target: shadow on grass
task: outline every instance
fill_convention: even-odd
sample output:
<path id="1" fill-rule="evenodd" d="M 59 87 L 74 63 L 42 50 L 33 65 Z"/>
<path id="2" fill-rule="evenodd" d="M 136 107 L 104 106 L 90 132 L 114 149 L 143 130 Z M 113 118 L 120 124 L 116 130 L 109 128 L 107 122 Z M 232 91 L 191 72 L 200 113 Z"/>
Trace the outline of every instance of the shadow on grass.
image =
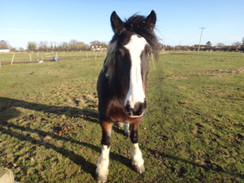
<path id="1" fill-rule="evenodd" d="M 64 114 L 69 117 L 82 118 L 85 120 L 90 121 L 88 122 L 98 123 L 98 114 L 96 110 L 86 109 L 81 109 L 73 107 L 72 107 L 52 106 L 43 104 L 32 103 L 30 102 L 20 100 L 7 98 L 3 97 L 0 97 L 0 111 L 1 113 L 10 109 L 10 110 L 13 109 L 17 111 L 12 112 L 6 116 L 7 120 L 14 117 L 18 117 L 17 116 L 20 112 L 13 108 L 18 107 L 29 109 L 37 111 L 41 111 L 47 113 L 51 113 L 59 115 L 63 115 Z"/>
<path id="2" fill-rule="evenodd" d="M 229 172 L 224 170 L 219 166 L 214 164 L 204 165 L 199 164 L 195 162 L 194 162 L 184 159 L 171 155 L 167 154 L 164 153 L 156 150 L 153 150 L 148 148 L 147 150 L 153 155 L 155 156 L 157 154 L 163 158 L 166 158 L 174 160 L 180 162 L 178 161 L 191 165 L 195 167 L 202 168 L 207 171 L 211 170 L 215 172 L 218 172 L 230 175 L 230 176 L 242 178 L 243 180 L 244 176 L 244 175 L 237 173 Z"/>
<path id="3" fill-rule="evenodd" d="M 0 113 L 3 114 L 3 112 L 8 111 L 5 115 L 1 115 L 0 123 L 1 121 L 0 131 L 2 134 L 6 134 L 10 136 L 18 139 L 22 141 L 27 141 L 33 144 L 44 146 L 46 148 L 50 148 L 68 158 L 76 164 L 81 166 L 84 171 L 90 173 L 94 179 L 95 177 L 95 172 L 96 166 L 88 161 L 82 156 L 78 155 L 74 152 L 64 148 L 55 146 L 56 145 L 42 140 L 38 140 L 29 136 L 22 134 L 10 129 L 17 129 L 23 132 L 29 132 L 33 133 L 34 132 L 42 136 L 49 136 L 54 139 L 61 140 L 86 147 L 91 149 L 99 153 L 100 153 L 100 147 L 95 146 L 89 143 L 85 142 L 78 141 L 74 139 L 61 136 L 54 133 L 48 132 L 43 131 L 38 129 L 34 129 L 27 127 L 21 126 L 8 122 L 9 119 L 13 118 L 18 116 L 21 112 L 14 108 L 19 107 L 29 109 L 37 111 L 41 111 L 49 113 L 54 113 L 58 115 L 68 114 L 71 117 L 75 117 L 84 119 L 90 122 L 97 123 L 98 125 L 98 118 L 96 110 L 85 109 L 81 109 L 70 107 L 66 107 L 52 106 L 41 104 L 32 103 L 24 101 L 2 97 L 0 97 Z M 127 158 L 118 154 L 111 152 L 110 154 L 110 158 L 120 162 L 126 166 L 130 166 L 130 160 Z"/>

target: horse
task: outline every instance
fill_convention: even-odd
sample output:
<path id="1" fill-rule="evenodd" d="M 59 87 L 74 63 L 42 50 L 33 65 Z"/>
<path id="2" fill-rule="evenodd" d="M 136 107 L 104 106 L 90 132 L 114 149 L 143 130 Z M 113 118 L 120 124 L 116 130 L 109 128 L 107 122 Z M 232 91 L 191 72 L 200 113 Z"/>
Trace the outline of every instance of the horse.
<path id="1" fill-rule="evenodd" d="M 135 14 L 123 22 L 114 10 L 112 13 L 110 19 L 112 28 L 114 35 L 108 47 L 107 54 L 101 71 L 98 77 L 97 87 L 98 99 L 99 122 L 102 129 L 101 153 L 98 159 L 96 171 L 97 182 L 106 182 L 109 170 L 109 155 L 110 151 L 112 127 L 114 123 L 119 122 L 125 123 L 125 133 L 129 136 L 132 143 L 132 148 L 131 152 L 132 164 L 136 172 L 141 173 L 145 172 L 144 161 L 141 151 L 138 144 L 138 128 L 142 120 L 147 105 L 146 98 L 146 89 L 147 77 L 149 69 L 149 58 L 152 53 L 156 53 L 158 46 L 158 41 L 154 31 L 156 20 L 156 13 L 152 10 L 150 14 L 146 17 Z"/>

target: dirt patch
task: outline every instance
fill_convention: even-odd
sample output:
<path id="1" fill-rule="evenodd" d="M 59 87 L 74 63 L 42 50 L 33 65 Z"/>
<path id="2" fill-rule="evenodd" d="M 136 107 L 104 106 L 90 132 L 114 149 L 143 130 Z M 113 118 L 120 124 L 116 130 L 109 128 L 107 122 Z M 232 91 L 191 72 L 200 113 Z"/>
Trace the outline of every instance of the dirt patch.
<path id="1" fill-rule="evenodd" d="M 75 128 L 75 126 L 73 125 L 59 124 L 57 126 L 53 127 L 53 131 L 59 134 L 66 133 L 73 131 Z"/>

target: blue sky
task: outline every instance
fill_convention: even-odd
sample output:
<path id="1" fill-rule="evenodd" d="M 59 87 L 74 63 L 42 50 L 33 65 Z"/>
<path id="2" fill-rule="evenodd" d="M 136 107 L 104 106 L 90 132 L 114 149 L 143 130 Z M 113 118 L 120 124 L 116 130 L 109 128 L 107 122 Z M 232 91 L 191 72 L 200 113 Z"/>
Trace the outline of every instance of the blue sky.
<path id="1" fill-rule="evenodd" d="M 169 1 L 163 0 L 123 0 L 119 1 L 113 0 L 89 0 L 84 1 L 80 0 L 40 0 L 0 0 L 0 40 L 5 40 L 13 47 L 19 48 L 20 47 L 26 48 L 28 40 L 38 43 L 42 41 L 61 43 L 68 42 L 72 39 L 88 44 L 92 41 L 96 40 L 108 43 L 113 34 L 110 24 L 110 14 L 115 10 L 122 20 L 129 17 L 135 13 L 143 15 L 148 15 L 152 9 L 157 13 L 157 28 L 156 33 L 162 43 L 168 45 L 191 45 L 198 44 L 201 30 L 200 27 L 205 27 L 202 39 L 202 44 L 206 44 L 210 40 L 213 46 L 220 42 L 230 46 L 233 42 L 241 42 L 244 35 L 244 0 L 238 0 L 233 1 L 227 0 L 173 0 Z"/>

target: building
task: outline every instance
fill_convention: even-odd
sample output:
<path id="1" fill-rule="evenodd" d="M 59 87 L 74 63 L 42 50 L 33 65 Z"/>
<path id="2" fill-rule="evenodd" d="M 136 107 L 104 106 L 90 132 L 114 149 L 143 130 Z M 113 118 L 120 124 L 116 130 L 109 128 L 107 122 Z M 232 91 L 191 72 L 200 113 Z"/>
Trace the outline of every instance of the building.
<path id="1" fill-rule="evenodd" d="M 10 52 L 10 49 L 6 48 L 0 48 L 0 53 L 5 53 Z"/>

